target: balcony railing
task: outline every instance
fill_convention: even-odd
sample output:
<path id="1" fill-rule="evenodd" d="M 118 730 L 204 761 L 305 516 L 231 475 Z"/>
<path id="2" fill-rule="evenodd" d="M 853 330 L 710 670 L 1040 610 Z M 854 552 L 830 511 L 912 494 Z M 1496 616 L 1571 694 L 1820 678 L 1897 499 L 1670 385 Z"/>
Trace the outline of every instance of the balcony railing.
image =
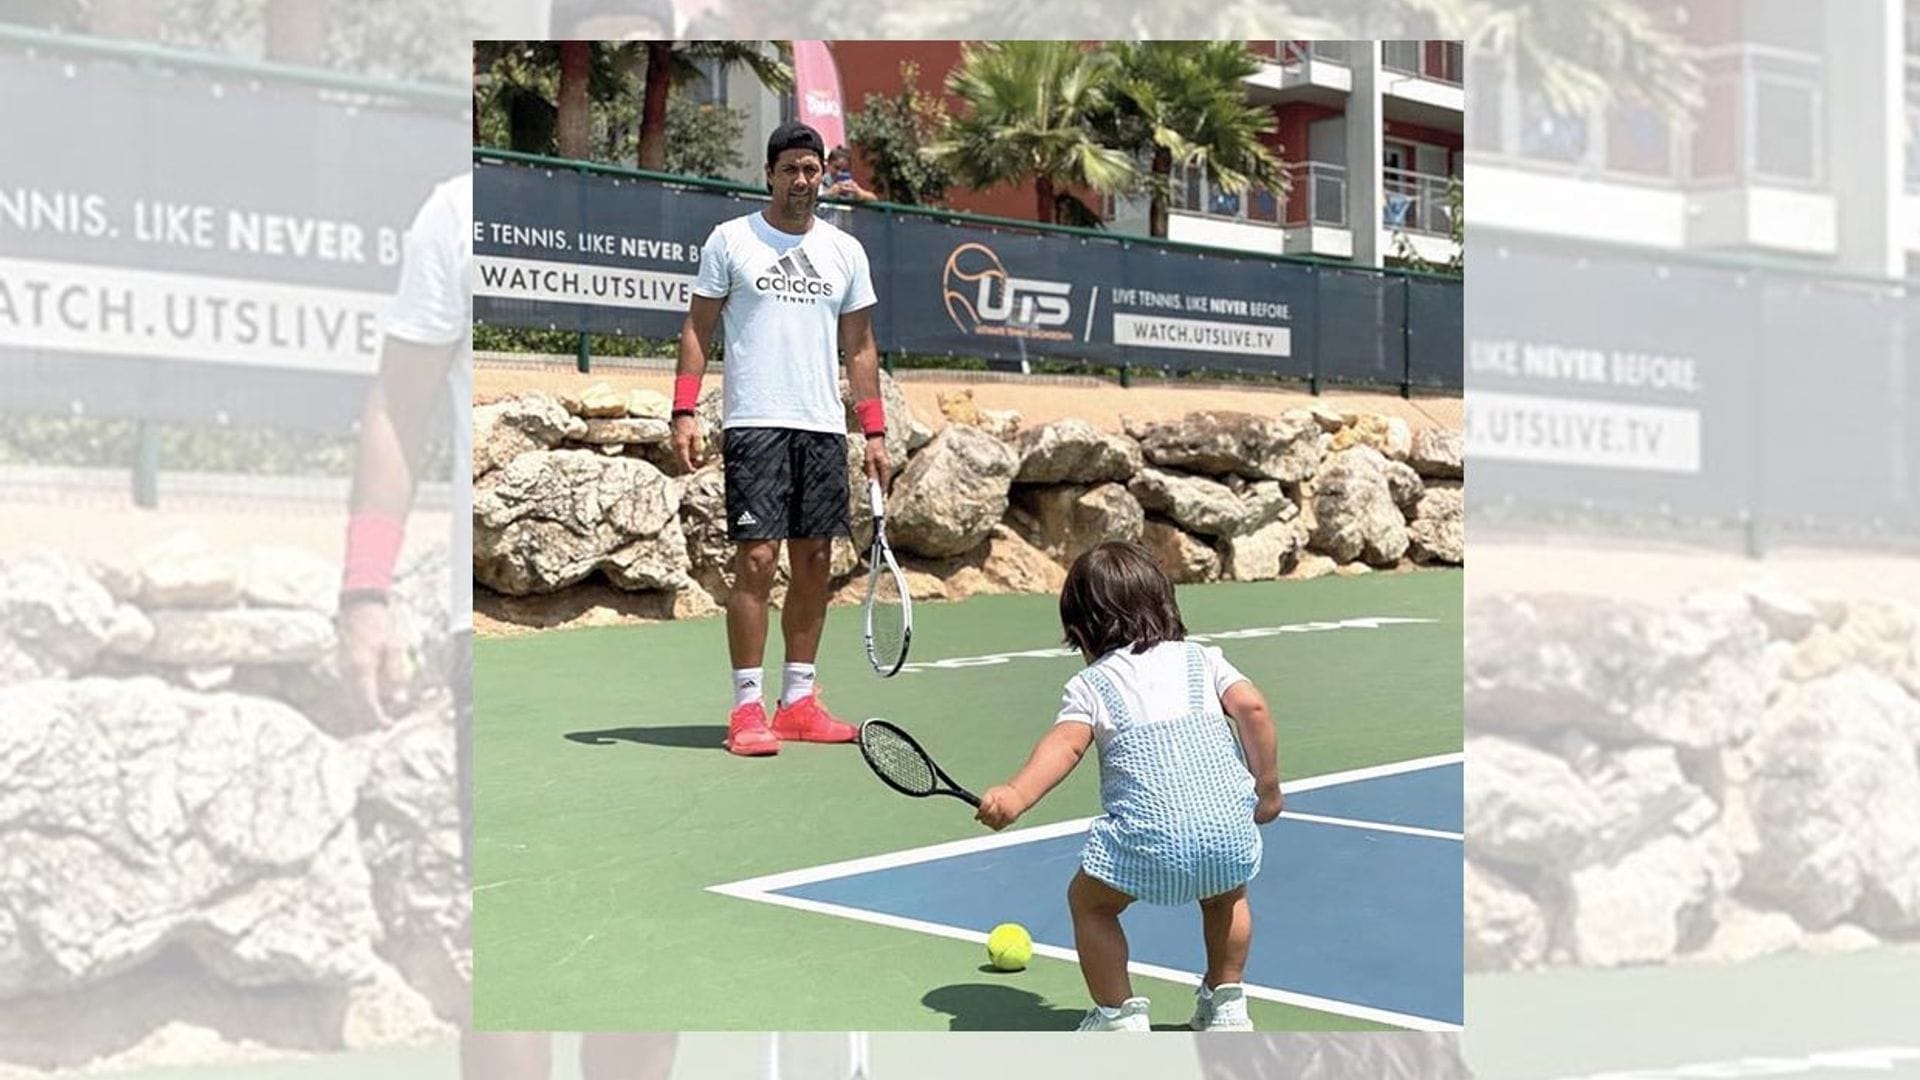
<path id="1" fill-rule="evenodd" d="M 1386 229 L 1443 236 L 1451 235 L 1451 209 L 1448 199 L 1449 177 L 1387 167 L 1383 172 L 1383 201 L 1382 224 Z"/>
<path id="2" fill-rule="evenodd" d="M 1909 194 L 1920 194 L 1920 55 L 1907 55 L 1905 63 L 1905 129 L 1904 133 L 1905 187 Z M 1920 20 L 1909 20 L 1909 34 L 1914 33 Z M 1910 41 L 1909 48 L 1915 47 Z"/>
<path id="3" fill-rule="evenodd" d="M 1461 43 L 1453 41 L 1431 40 L 1413 40 L 1409 41 L 1387 41 L 1381 43 L 1381 62 L 1384 69 L 1457 86 L 1463 85 L 1464 57 Z"/>
<path id="4" fill-rule="evenodd" d="M 1301 162 L 1287 166 L 1289 186 L 1282 223 L 1288 227 L 1322 226 L 1340 228 L 1347 228 L 1347 171 L 1345 166 L 1320 162 Z"/>
<path id="5" fill-rule="evenodd" d="M 1294 66 L 1312 60 L 1345 64 L 1349 62 L 1345 43 L 1336 41 L 1279 41 L 1275 43 L 1279 62 L 1286 66 Z"/>
<path id="6" fill-rule="evenodd" d="M 1212 184 L 1204 169 L 1175 168 L 1173 175 L 1173 195 L 1170 205 L 1172 211 L 1257 224 L 1277 226 L 1281 224 L 1281 197 L 1271 190 L 1263 187 L 1251 187 L 1238 195 L 1218 188 Z"/>

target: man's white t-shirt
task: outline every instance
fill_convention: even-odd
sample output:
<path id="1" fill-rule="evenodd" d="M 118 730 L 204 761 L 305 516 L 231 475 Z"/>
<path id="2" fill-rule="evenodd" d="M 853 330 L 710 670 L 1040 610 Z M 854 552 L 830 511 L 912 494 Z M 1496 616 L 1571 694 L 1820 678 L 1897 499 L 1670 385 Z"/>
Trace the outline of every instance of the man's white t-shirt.
<path id="1" fill-rule="evenodd" d="M 1096 745 L 1103 749 L 1116 733 L 1116 724 L 1087 673 L 1097 669 L 1109 678 L 1122 704 L 1137 723 L 1157 723 L 1173 721 L 1184 715 L 1188 709 L 1187 642 L 1163 642 L 1136 656 L 1130 645 L 1106 654 L 1067 682 L 1056 723 L 1085 723 L 1093 727 Z M 1229 688 L 1247 678 L 1227 660 L 1217 646 L 1201 646 L 1207 682 L 1216 699 L 1223 697 Z"/>
<path id="2" fill-rule="evenodd" d="M 806 233 L 790 234 L 773 227 L 760 211 L 719 224 L 704 245 L 693 293 L 701 297 L 725 299 L 722 322 L 726 350 L 722 427 L 775 427 L 843 434 L 848 427 L 838 385 L 839 317 L 876 304 L 867 255 L 857 240 L 830 222 L 815 218 Z"/>
<path id="3" fill-rule="evenodd" d="M 406 234 L 399 286 L 384 315 L 384 334 L 420 345 L 451 346 L 454 350 L 448 375 L 453 437 L 449 556 L 451 630 L 472 630 L 472 543 L 471 432 L 472 366 L 470 293 L 472 199 L 471 174 L 463 173 L 439 184 L 422 204 Z"/>

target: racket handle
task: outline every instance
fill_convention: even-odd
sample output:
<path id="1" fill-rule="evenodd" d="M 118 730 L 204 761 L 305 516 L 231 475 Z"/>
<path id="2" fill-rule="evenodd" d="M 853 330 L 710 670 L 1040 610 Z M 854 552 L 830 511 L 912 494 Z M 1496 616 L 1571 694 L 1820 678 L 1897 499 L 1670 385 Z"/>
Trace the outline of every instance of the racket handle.
<path id="1" fill-rule="evenodd" d="M 972 806 L 976 809 L 980 808 L 981 804 L 981 799 L 969 791 L 963 788 L 956 788 L 954 794 Z"/>
<path id="2" fill-rule="evenodd" d="M 869 482 L 869 494 L 871 514 L 876 519 L 884 519 L 884 495 L 878 480 L 870 477 Z"/>

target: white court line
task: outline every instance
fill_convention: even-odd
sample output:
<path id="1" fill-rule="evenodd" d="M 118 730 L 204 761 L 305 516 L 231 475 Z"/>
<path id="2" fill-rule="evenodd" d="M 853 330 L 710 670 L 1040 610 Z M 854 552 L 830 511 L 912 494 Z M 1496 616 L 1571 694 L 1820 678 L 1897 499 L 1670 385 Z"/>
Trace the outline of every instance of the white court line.
<path id="1" fill-rule="evenodd" d="M 786 895 L 742 889 L 735 885 L 712 886 L 708 891 L 812 913 L 841 917 L 861 922 L 984 945 L 989 935 L 973 930 Z M 1431 1031 L 1458 1031 L 1462 1026 L 1426 1017 L 1247 983 L 1244 990 L 1251 997 L 1414 1030 Z M 1127 965 L 1132 974 L 1196 987 L 1201 975 L 1135 961 Z M 1077 953 L 1072 949 L 1035 942 L 1033 954 L 1071 963 L 1078 963 Z"/>
<path id="2" fill-rule="evenodd" d="M 1297 813 L 1283 813 L 1283 820 L 1288 820 L 1416 836 L 1437 839 L 1464 842 L 1464 833 L 1435 830 L 1397 824 Z"/>
<path id="3" fill-rule="evenodd" d="M 814 866 L 710 887 L 711 891 L 744 890 L 754 892 L 772 891 L 834 879 L 1072 835 L 1085 831 L 1096 818 L 1084 817 L 1033 827 Z M 1464 763 L 1464 753 L 1449 753 L 1304 778 L 1281 785 L 1285 795 L 1348 783 Z M 1392 832 L 1405 826 L 1379 826 Z M 1283 813 L 1283 819 L 1308 816 Z"/>
<path id="4" fill-rule="evenodd" d="M 1005 833 L 939 844 L 709 886 L 707 891 L 740 899 L 979 944 L 986 943 L 987 934 L 959 927 L 782 894 L 778 890 L 844 877 L 1065 836 L 1084 831 L 1094 818 L 1084 818 Z M 1459 1024 L 1249 983 L 1245 990 L 1250 997 L 1414 1030 L 1458 1031 Z M 1297 792 L 1465 762 L 1463 753 L 1451 753 L 1305 778 L 1283 786 L 1283 790 Z M 1459 840 L 1459 834 L 1309 815 L 1283 814 L 1283 818 L 1293 818 L 1332 825 L 1412 832 Z M 1128 963 L 1130 973 L 1186 985 L 1198 985 L 1201 975 L 1139 962 Z M 1073 949 L 1035 943 L 1034 954 L 1073 963 L 1079 962 Z"/>

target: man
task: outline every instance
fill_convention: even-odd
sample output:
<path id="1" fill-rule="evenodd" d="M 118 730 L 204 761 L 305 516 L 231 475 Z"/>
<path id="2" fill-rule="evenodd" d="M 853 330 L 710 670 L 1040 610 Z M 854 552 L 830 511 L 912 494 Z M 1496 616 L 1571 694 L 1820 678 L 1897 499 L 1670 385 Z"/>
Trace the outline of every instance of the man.
<path id="1" fill-rule="evenodd" d="M 432 417 L 443 394 L 451 394 L 454 438 L 450 560 L 452 665 L 447 677 L 455 705 L 457 799 L 461 816 L 463 873 L 471 879 L 472 645 L 471 512 L 471 324 L 468 293 L 473 212 L 470 177 L 463 173 L 437 186 L 418 212 L 406 237 L 399 289 L 386 316 L 380 368 L 363 411 L 351 501 L 346 563 L 338 612 L 340 660 L 357 703 L 372 722 L 385 724 L 403 671 L 389 605 L 390 590 Z M 588 1080 L 664 1080 L 670 1074 L 678 1035 L 591 1033 L 581 1043 L 581 1071 Z M 489 1033 L 465 1031 L 461 1041 L 461 1075 L 468 1080 L 518 1080 L 549 1075 L 550 1037 L 545 1033 Z"/>
<path id="2" fill-rule="evenodd" d="M 788 123 L 775 130 L 767 146 L 766 173 L 772 197 L 766 210 L 721 223 L 707 240 L 680 337 L 672 429 L 674 450 L 689 471 L 701 464 L 695 406 L 717 326 L 724 320 L 726 359 L 723 408 L 726 509 L 729 539 L 737 542 L 734 585 L 726 605 L 733 694 L 726 747 L 739 756 L 772 755 L 784 740 L 836 743 L 854 741 L 857 729 L 826 712 L 815 681 L 815 663 L 828 599 L 831 539 L 849 534 L 845 409 L 838 392 L 837 357 L 844 354 L 865 444 L 865 473 L 885 486 L 890 475 L 871 313 L 876 300 L 865 250 L 852 236 L 814 214 L 826 153 L 819 133 L 804 124 Z M 781 695 L 770 726 L 761 700 L 768 605 L 783 539 L 789 547 L 790 583 L 781 619 L 785 648 Z"/>

